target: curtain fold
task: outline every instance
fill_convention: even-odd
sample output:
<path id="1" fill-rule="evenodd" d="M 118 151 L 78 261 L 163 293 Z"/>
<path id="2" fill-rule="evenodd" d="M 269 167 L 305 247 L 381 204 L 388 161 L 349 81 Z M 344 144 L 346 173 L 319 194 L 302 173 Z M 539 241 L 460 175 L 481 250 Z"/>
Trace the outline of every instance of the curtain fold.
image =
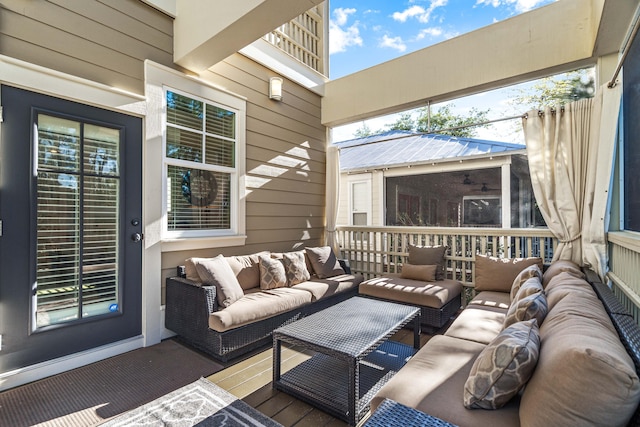
<path id="1" fill-rule="evenodd" d="M 613 166 L 613 158 L 621 89 L 617 86 L 612 89 L 602 86 L 594 98 L 577 101 L 555 109 L 547 108 L 543 111 L 530 110 L 523 122 L 531 179 L 536 200 L 548 227 L 559 240 L 559 245 L 554 254 L 554 260 L 563 259 L 573 261 L 579 265 L 589 266 L 602 277 L 606 272 L 607 257 L 606 236 L 606 216 Z"/>
<path id="2" fill-rule="evenodd" d="M 336 255 L 340 258 L 340 248 L 338 236 L 336 229 L 338 209 L 340 184 L 340 170 L 339 149 L 335 146 L 328 146 L 326 153 L 326 186 L 325 190 L 326 196 L 326 210 L 325 214 L 326 218 L 325 235 L 325 244 L 331 247 Z"/>

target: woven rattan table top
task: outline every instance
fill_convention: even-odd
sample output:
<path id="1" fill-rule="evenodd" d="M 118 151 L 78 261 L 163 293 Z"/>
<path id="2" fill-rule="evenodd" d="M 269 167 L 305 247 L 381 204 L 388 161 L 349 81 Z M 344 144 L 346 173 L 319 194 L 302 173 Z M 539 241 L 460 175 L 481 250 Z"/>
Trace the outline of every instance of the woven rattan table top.
<path id="1" fill-rule="evenodd" d="M 300 343 L 305 345 L 331 349 L 332 356 L 342 356 L 346 358 L 359 358 L 365 356 L 377 343 L 393 334 L 402 325 L 419 315 L 419 308 L 406 305 L 360 297 L 354 297 L 345 301 L 275 330 L 273 337 L 287 341 Z"/>

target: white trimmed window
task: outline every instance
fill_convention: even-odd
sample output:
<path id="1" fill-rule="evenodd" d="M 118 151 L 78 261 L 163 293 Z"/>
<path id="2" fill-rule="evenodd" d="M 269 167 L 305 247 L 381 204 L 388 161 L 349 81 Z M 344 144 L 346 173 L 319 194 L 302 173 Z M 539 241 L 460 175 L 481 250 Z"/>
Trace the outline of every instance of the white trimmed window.
<path id="1" fill-rule="evenodd" d="M 354 226 L 364 225 L 362 226 L 370 225 L 371 217 L 370 213 L 371 199 L 371 182 L 367 180 L 368 181 L 350 181 L 350 225 L 356 225 Z"/>
<path id="2" fill-rule="evenodd" d="M 164 87 L 164 138 L 163 142 L 165 211 L 165 224 L 164 231 L 169 238 L 230 236 L 238 233 L 239 197 L 239 146 L 244 140 L 244 123 L 243 110 L 169 87 Z"/>

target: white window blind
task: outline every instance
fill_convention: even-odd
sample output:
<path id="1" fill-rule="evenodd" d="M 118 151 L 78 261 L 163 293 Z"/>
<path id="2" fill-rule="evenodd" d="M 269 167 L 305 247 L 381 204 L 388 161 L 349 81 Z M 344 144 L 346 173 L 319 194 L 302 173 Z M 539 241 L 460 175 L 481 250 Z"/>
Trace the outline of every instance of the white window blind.
<path id="1" fill-rule="evenodd" d="M 205 232 L 228 231 L 232 229 L 233 199 L 237 177 L 236 151 L 237 137 L 236 112 L 195 97 L 179 93 L 172 90 L 166 90 L 166 149 L 165 153 L 167 201 L 167 231 L 180 233 L 186 231 Z"/>

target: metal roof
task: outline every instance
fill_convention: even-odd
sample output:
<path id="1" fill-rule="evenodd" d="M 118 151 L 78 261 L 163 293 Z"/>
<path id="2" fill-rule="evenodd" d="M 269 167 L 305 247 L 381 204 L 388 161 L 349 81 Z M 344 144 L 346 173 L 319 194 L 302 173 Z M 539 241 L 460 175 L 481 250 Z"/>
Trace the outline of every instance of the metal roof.
<path id="1" fill-rule="evenodd" d="M 490 155 L 525 149 L 525 145 L 512 143 L 457 137 L 439 134 L 417 134 L 407 131 L 390 131 L 381 134 L 334 143 L 334 145 L 340 148 L 340 156 L 341 170 L 344 171 L 390 167 L 411 164 L 417 164 L 463 157 Z"/>

